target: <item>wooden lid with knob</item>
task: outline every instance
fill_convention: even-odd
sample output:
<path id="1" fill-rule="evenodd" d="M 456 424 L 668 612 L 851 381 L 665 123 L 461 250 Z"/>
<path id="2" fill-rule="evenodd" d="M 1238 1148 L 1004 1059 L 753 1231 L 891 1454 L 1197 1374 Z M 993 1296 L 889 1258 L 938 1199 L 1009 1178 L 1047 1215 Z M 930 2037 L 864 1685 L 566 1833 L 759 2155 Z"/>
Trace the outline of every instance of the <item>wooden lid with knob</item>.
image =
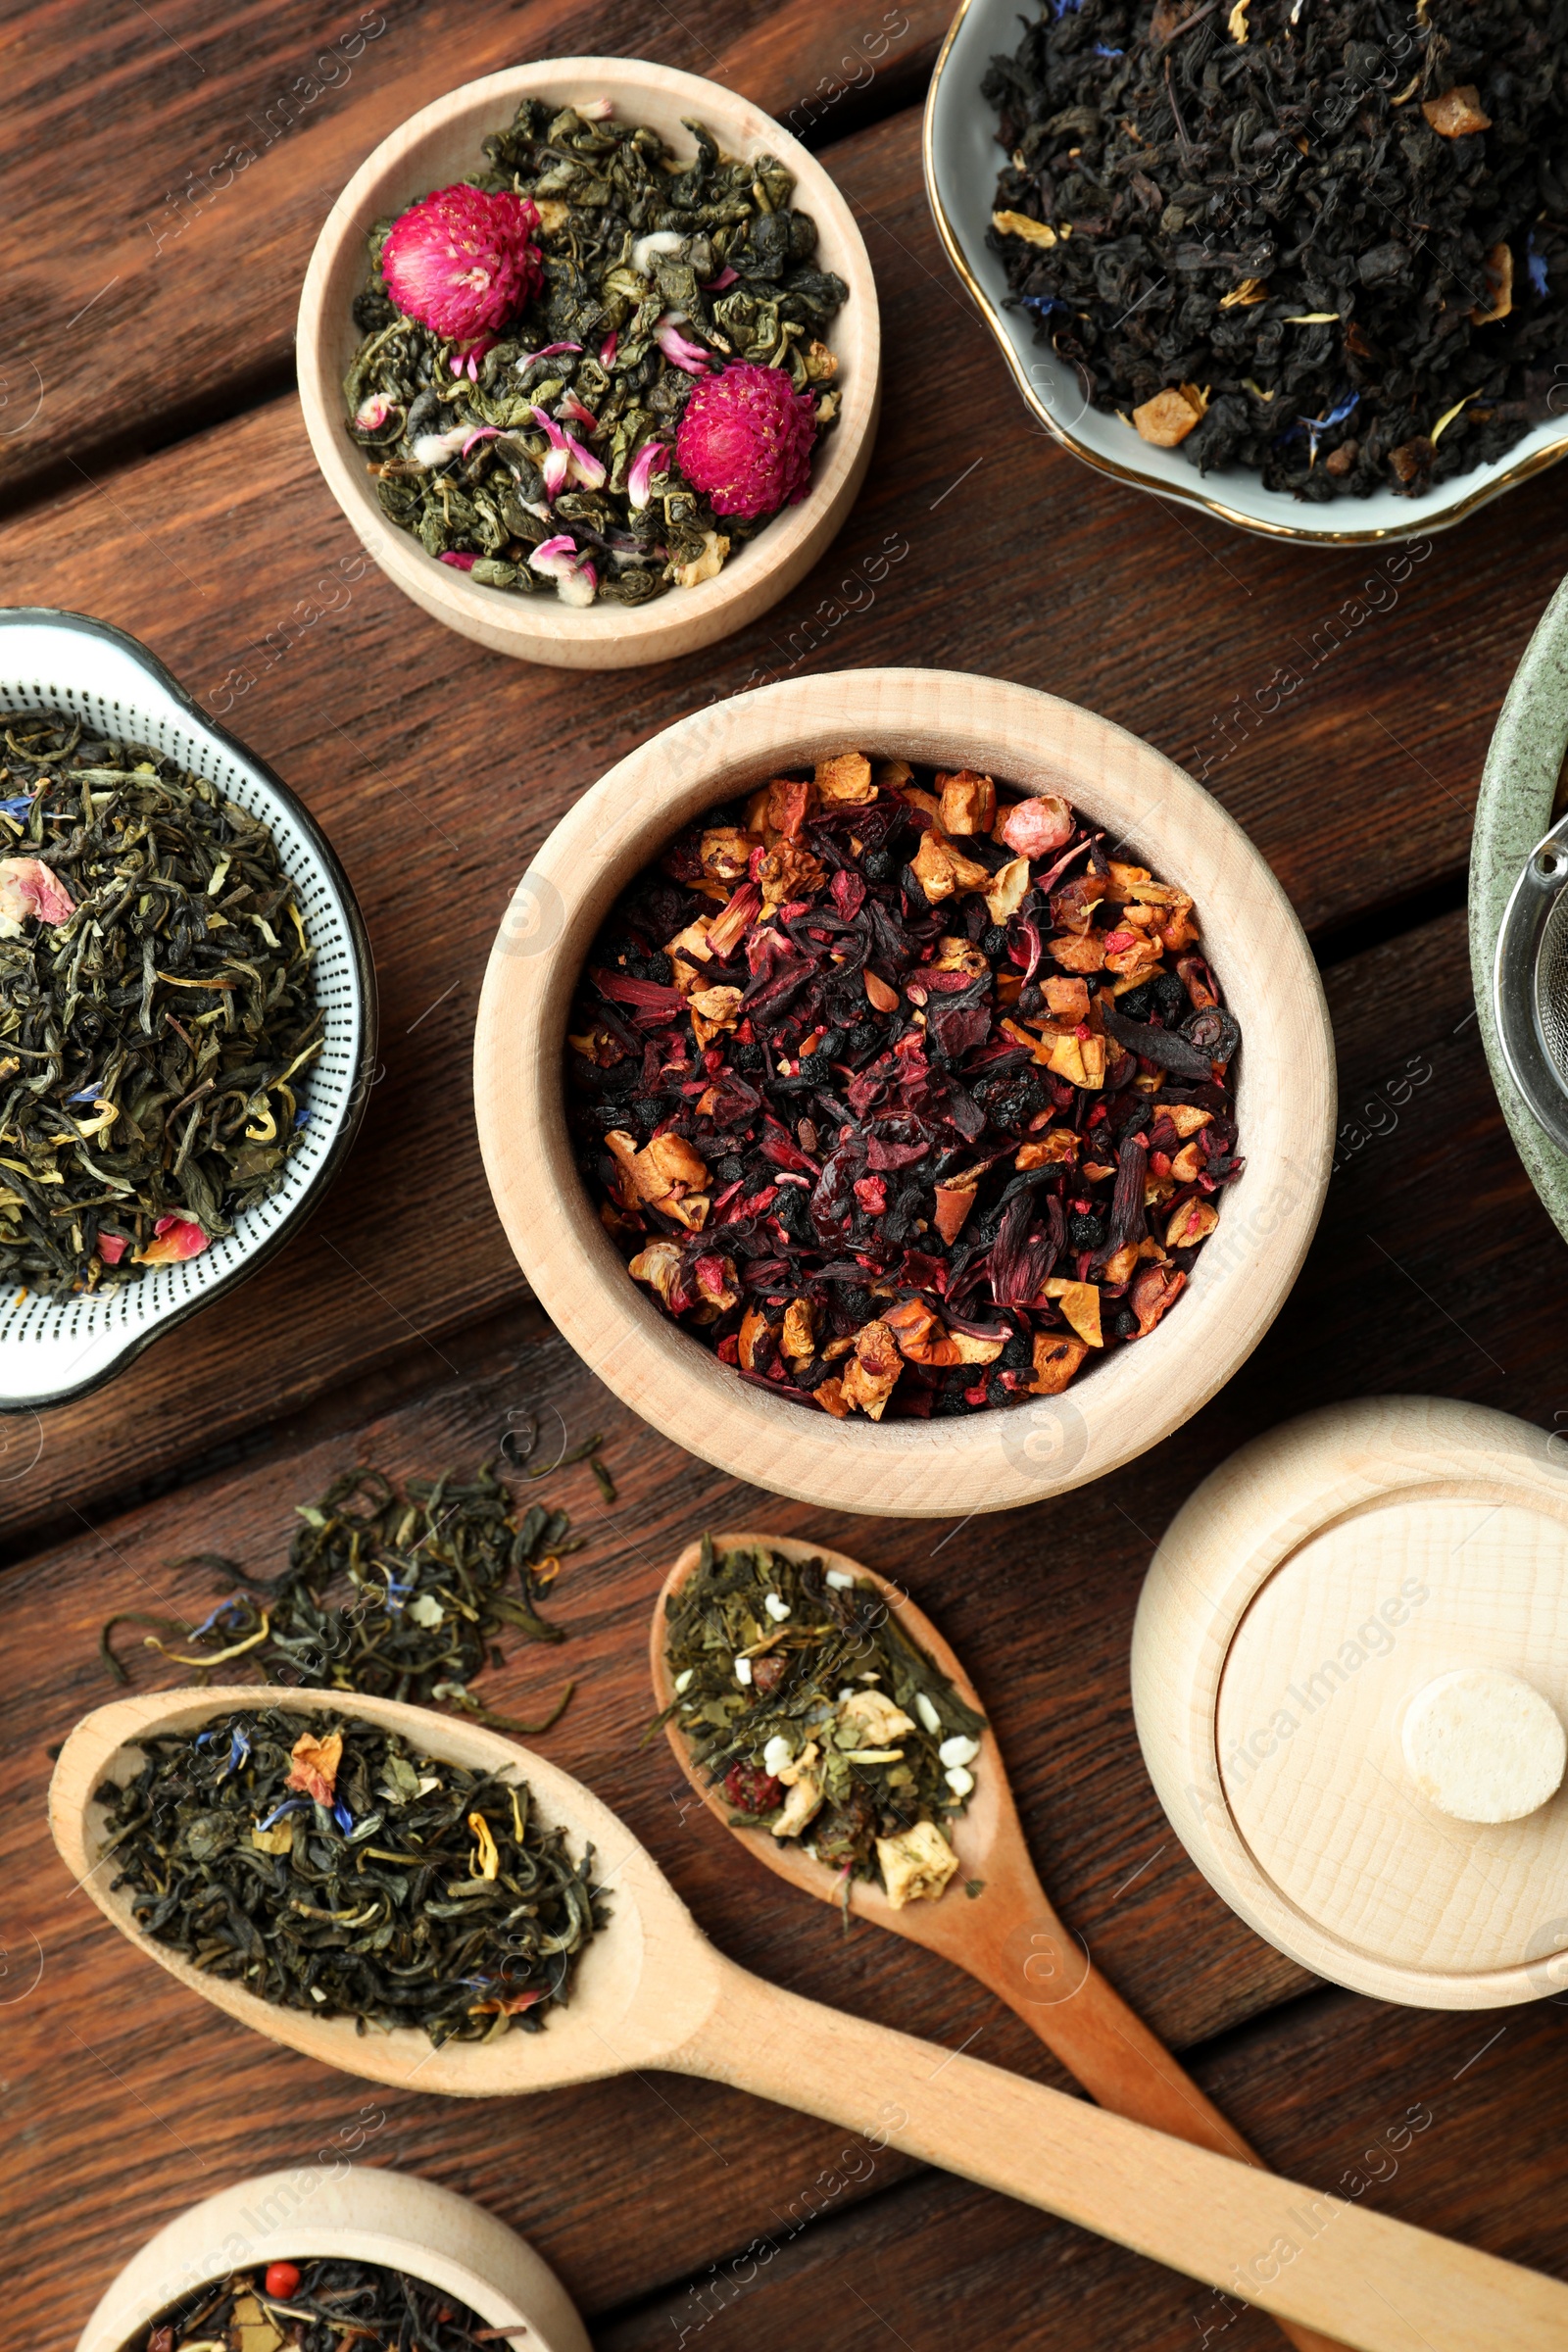
<path id="1" fill-rule="evenodd" d="M 1478 2008 L 1538 1998 L 1568 1986 L 1568 1443 L 1502 1413 L 1447 1400 L 1382 1398 L 1326 1407 L 1246 1446 L 1202 1484 L 1171 1524 L 1149 1572 L 1133 1638 L 1133 1692 L 1140 1739 L 1159 1797 L 1191 1855 L 1219 1892 L 1260 1935 L 1318 1975 L 1374 1996 L 1428 2007 Z"/>

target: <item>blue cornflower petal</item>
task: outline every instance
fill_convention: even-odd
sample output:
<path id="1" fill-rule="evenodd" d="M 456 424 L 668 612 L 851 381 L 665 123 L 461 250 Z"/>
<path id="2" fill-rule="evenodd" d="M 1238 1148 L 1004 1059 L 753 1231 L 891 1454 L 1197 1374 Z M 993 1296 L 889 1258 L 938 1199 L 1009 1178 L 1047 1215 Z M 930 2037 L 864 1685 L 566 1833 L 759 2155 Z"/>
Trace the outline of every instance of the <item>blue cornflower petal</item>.
<path id="1" fill-rule="evenodd" d="M 265 1832 L 285 1816 L 298 1810 L 311 1808 L 315 1802 L 310 1797 L 298 1796 L 283 1801 L 264 1820 L 256 1826 Z"/>
<path id="2" fill-rule="evenodd" d="M 233 1731 L 229 1757 L 225 1773 L 237 1771 L 250 1760 L 252 1750 L 250 1739 L 241 1726 Z"/>
<path id="3" fill-rule="evenodd" d="M 1532 286 L 1537 295 L 1543 298 L 1546 297 L 1548 290 L 1547 267 L 1544 257 L 1536 251 L 1535 234 L 1533 229 L 1527 242 L 1527 269 Z"/>
<path id="4" fill-rule="evenodd" d="M 95 1086 L 90 1086 L 73 1094 L 66 1099 L 74 1102 L 94 1101 L 98 1099 L 99 1089 Z"/>
<path id="5" fill-rule="evenodd" d="M 352 1815 L 343 1800 L 336 1800 L 332 1807 L 333 1818 L 342 1833 L 346 1836 L 352 1831 L 354 1824 Z"/>
<path id="6" fill-rule="evenodd" d="M 302 1107 L 297 1110 L 293 1123 L 295 1130 L 301 1129 L 308 1123 L 311 1115 L 308 1109 Z"/>
<path id="7" fill-rule="evenodd" d="M 34 795 L 24 795 L 15 797 L 0 798 L 0 812 L 20 821 L 24 820 L 32 808 Z"/>
<path id="8" fill-rule="evenodd" d="M 186 1638 L 194 1640 L 210 1632 L 221 1617 L 235 1609 L 239 1604 L 239 1595 L 234 1595 L 220 1604 L 199 1624 L 189 1629 Z M 236 1739 L 242 1735 L 236 1734 Z"/>
<path id="9" fill-rule="evenodd" d="M 1097 43 L 1094 47 L 1093 54 L 1105 59 L 1115 59 L 1126 55 L 1123 49 Z"/>

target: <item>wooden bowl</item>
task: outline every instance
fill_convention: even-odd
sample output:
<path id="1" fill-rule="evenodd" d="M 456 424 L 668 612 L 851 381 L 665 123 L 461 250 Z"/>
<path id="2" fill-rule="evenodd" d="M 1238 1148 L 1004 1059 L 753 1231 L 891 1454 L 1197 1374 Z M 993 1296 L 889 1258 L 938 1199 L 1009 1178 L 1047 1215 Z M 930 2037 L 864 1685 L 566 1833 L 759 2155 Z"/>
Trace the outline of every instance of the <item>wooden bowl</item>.
<path id="1" fill-rule="evenodd" d="M 77 2343 L 76 2352 L 139 2352 L 142 2328 L 172 2305 L 238 2269 L 274 2260 L 344 2258 L 401 2270 L 453 2295 L 492 2327 L 516 2323 L 529 2352 L 589 2352 L 589 2337 L 558 2278 L 527 2243 L 479 2206 L 434 2183 L 394 2172 L 326 2161 L 241 2180 L 173 2218 L 139 2251 L 105 2290 Z M 377 2127 L 361 2122 L 362 2136 Z"/>
<path id="2" fill-rule="evenodd" d="M 1559 1995 L 1568 1982 L 1568 1788 L 1557 1783 L 1568 1712 L 1568 1470 L 1554 1434 L 1473 1402 L 1381 1396 L 1326 1406 L 1245 1446 L 1197 1489 L 1165 1534 L 1147 1577 L 1131 1645 L 1133 1705 L 1149 1773 L 1176 1833 L 1214 1888 L 1259 1934 L 1312 1972 L 1374 1998 L 1431 2008 L 1478 2009 Z M 1450 1715 L 1439 1769 L 1419 1737 L 1421 1714 L 1465 1682 L 1470 1740 Z"/>
<path id="3" fill-rule="evenodd" d="M 821 165 L 780 124 L 736 93 L 702 77 L 633 59 L 578 57 L 538 62 L 474 80 L 424 108 L 379 144 L 340 195 L 320 232 L 305 278 L 297 330 L 298 377 L 307 429 L 328 486 L 370 556 L 390 579 L 432 616 L 492 650 L 555 666 L 589 670 L 640 665 L 687 654 L 744 627 L 782 597 L 823 554 L 849 514 L 869 463 L 880 401 L 880 318 L 870 261 L 849 206 Z M 828 337 L 841 362 L 839 418 L 823 441 L 805 501 L 780 513 L 710 580 L 631 609 L 611 602 L 574 610 L 546 595 L 520 597 L 476 585 L 390 523 L 378 504 L 363 455 L 346 433 L 341 384 L 361 338 L 350 306 L 367 279 L 366 236 L 377 220 L 402 211 L 434 188 L 470 176 L 482 168 L 481 139 L 509 123 L 524 96 L 561 104 L 610 97 L 621 118 L 653 126 L 680 158 L 696 154 L 682 118 L 702 119 L 726 154 L 746 158 L 768 151 L 794 175 L 801 205 L 818 224 L 820 264 L 843 278 L 851 290 Z"/>
<path id="4" fill-rule="evenodd" d="M 1016 685 L 952 672 L 863 669 L 779 683 L 692 713 L 615 765 L 556 827 L 520 884 L 492 950 L 475 1033 L 475 1099 L 481 1149 L 501 1223 L 540 1301 L 592 1370 L 631 1407 L 675 1441 L 737 1478 L 832 1508 L 881 1514 L 941 1516 L 1013 1507 L 1095 1479 L 1159 1442 L 1203 1404 L 1252 1351 L 1288 1296 L 1315 1228 L 1329 1174 L 1336 1102 L 1332 1040 L 1316 965 L 1283 889 L 1241 828 L 1206 793 L 1153 748 L 1079 707 Z M 614 897 L 687 821 L 773 773 L 851 747 L 954 768 L 967 764 L 1030 791 L 1058 791 L 1194 897 L 1210 956 L 1244 1032 L 1237 1111 L 1247 1171 L 1230 1191 L 1184 1298 L 1148 1340 L 1118 1350 L 1061 1396 L 941 1422 L 840 1420 L 752 1388 L 662 1313 L 626 1271 L 576 1173 L 564 1119 L 562 1069 L 567 1011 L 585 955 Z"/>

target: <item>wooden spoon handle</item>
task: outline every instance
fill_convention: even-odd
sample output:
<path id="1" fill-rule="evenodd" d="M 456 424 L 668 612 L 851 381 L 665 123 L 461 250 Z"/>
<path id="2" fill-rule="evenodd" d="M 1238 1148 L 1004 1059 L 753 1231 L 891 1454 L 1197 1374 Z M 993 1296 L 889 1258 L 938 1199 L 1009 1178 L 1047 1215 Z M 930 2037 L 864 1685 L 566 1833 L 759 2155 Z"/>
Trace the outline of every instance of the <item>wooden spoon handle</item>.
<path id="1" fill-rule="evenodd" d="M 1236 2297 L 1365 2352 L 1561 2352 L 1568 2348 L 1568 2285 L 1189 2144 L 1039 2083 L 808 2001 L 720 1962 L 715 1997 L 690 2039 L 658 2061 L 668 2069 L 720 2081 L 860 2132 L 873 2150 L 887 2145 L 1062 2217 Z"/>
<path id="2" fill-rule="evenodd" d="M 1049 1958 L 1042 1951 L 1049 1938 L 1037 1933 L 1031 1939 L 1031 1961 L 1047 1960 L 1031 1982 L 1025 1970 L 989 1966 L 971 1971 L 1027 2023 L 1102 2108 L 1237 2161 L 1263 2170 L 1262 2160 L 1063 1930 Z M 1299 2352 L 1343 2352 L 1343 2348 L 1312 2329 L 1281 2318 L 1280 2328 Z M 1059 1987 L 1060 1998 L 1045 1997 Z"/>

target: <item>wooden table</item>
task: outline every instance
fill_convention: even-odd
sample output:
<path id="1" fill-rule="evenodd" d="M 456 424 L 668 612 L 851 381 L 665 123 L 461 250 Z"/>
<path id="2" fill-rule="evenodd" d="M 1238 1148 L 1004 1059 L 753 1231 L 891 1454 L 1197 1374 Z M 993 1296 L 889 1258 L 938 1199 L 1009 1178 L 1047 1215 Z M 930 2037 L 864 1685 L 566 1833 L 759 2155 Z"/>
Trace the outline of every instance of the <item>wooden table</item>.
<path id="1" fill-rule="evenodd" d="M 109 1690 L 95 1647 L 115 1609 L 207 1611 L 211 1572 L 169 1564 L 198 1549 L 276 1570 L 294 1507 L 356 1459 L 416 1475 L 491 1454 L 510 1411 L 604 1433 L 619 1499 L 608 1509 L 583 1469 L 551 1486 L 591 1540 L 559 1580 L 568 1649 L 515 1648 L 486 1687 L 505 1711 L 539 1707 L 568 1665 L 580 1688 L 546 1748 L 622 1811 L 724 1950 L 799 1989 L 1053 2081 L 1049 2056 L 971 1982 L 751 1872 L 643 1734 L 646 1614 L 665 1562 L 704 1524 L 761 1524 L 847 1547 L 906 1581 L 967 1659 L 995 1716 L 1047 1882 L 1104 1968 L 1273 2162 L 1296 2176 L 1520 2260 L 1568 2272 L 1559 2149 L 1568 2062 L 1553 2006 L 1460 2018 L 1389 2009 L 1318 1984 L 1251 1936 L 1197 1878 L 1156 1806 L 1133 1736 L 1125 1659 L 1138 1586 L 1161 1528 L 1195 1482 L 1247 1437 L 1322 1398 L 1402 1389 L 1482 1398 L 1548 1426 L 1568 1414 L 1562 1250 L 1509 1146 L 1480 1053 L 1465 962 L 1464 874 L 1475 784 L 1497 703 L 1554 578 L 1568 467 L 1428 544 L 1412 508 L 1411 564 L 1269 547 L 1099 481 L 1033 427 L 938 248 L 919 180 L 919 99 L 943 26 L 943 0 L 847 14 L 823 1 L 387 1 L 359 15 L 294 0 L 235 13 L 193 0 L 67 9 L 35 2 L 3 30 L 10 258 L 0 418 L 3 597 L 94 612 L 134 631 L 306 796 L 360 891 L 381 972 L 384 1066 L 354 1162 L 310 1231 L 98 1396 L 0 1428 L 0 1523 L 5 1550 L 0 1919 L 8 2340 L 66 2352 L 111 2271 L 168 2215 L 243 2173 L 347 2150 L 469 2191 L 526 2233 L 561 2271 L 604 2350 L 929 2346 L 1258 2347 L 1278 2340 L 1256 2315 L 1031 2212 L 717 2087 L 634 2079 L 518 2108 L 382 2096 L 242 2034 L 137 1960 L 63 1879 L 43 1824 L 51 1746 Z M 1249 827 L 1291 892 L 1323 962 L 1341 1054 L 1343 1150 L 1309 1268 L 1249 1370 L 1176 1438 L 1114 1478 L 1036 1510 L 964 1525 L 856 1522 L 739 1489 L 649 1432 L 588 1377 L 529 1300 L 491 1213 L 472 1133 L 467 1054 L 483 957 L 518 871 L 568 803 L 634 742 L 710 696 L 800 670 L 895 662 L 989 670 L 1091 704 L 1191 766 Z M 510 61 L 592 50 L 648 54 L 735 84 L 806 132 L 854 203 L 879 274 L 887 351 L 885 413 L 868 487 L 840 544 L 791 599 L 734 643 L 668 668 L 583 680 L 505 662 L 435 627 L 367 565 L 316 474 L 289 381 L 298 279 L 327 205 L 368 148 L 425 98 Z M 1431 2118 L 1396 2157 L 1384 2135 L 1414 2108 Z"/>

